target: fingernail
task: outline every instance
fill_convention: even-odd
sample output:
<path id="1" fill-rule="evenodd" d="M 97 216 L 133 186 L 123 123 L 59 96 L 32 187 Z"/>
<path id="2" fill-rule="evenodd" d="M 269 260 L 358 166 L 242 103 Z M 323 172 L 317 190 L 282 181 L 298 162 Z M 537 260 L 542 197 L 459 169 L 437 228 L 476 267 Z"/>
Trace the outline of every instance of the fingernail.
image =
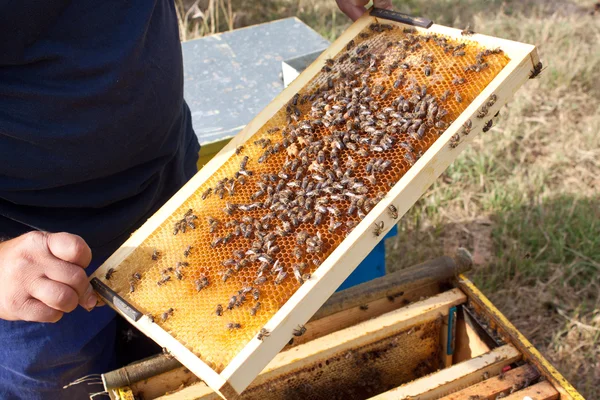
<path id="1" fill-rule="evenodd" d="M 85 297 L 84 305 L 87 310 L 90 311 L 95 307 L 98 301 L 98 299 L 91 286 L 90 286 L 86 292 L 86 294 L 84 294 L 88 297 Z"/>

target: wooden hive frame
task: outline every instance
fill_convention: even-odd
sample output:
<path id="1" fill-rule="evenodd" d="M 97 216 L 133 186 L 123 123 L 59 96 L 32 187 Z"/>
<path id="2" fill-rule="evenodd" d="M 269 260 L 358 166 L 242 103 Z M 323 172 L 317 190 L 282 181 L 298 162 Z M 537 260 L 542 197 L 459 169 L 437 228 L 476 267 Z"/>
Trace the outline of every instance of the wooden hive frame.
<path id="1" fill-rule="evenodd" d="M 465 122 L 473 117 L 485 104 L 491 95 L 495 93 L 497 100 L 489 110 L 489 115 L 494 115 L 529 77 L 533 68 L 539 61 L 535 46 L 477 34 L 468 39 L 488 48 L 501 48 L 511 60 L 452 124 L 408 171 L 348 236 L 318 268 L 311 279 L 299 288 L 285 304 L 281 307 L 265 326 L 271 333 L 268 341 L 263 342 L 254 338 L 234 357 L 221 373 L 217 373 L 186 347 L 167 332 L 134 309 L 129 308 L 117 295 L 108 291 L 98 291 L 106 303 L 122 315 L 141 331 L 162 346 L 224 398 L 233 398 L 243 391 L 286 344 L 297 326 L 307 321 L 368 254 L 380 239 L 373 236 L 371 231 L 375 222 L 385 221 L 384 234 L 396 223 L 386 211 L 391 203 L 396 206 L 399 216 L 403 215 L 483 128 L 486 120 L 474 119 L 470 135 L 462 137 L 456 148 L 450 148 L 449 144 L 453 136 L 459 132 Z M 92 278 L 104 275 L 111 268 L 116 268 L 124 260 L 234 154 L 236 148 L 246 142 L 322 69 L 326 59 L 334 57 L 360 32 L 378 19 L 367 13 L 346 30 L 322 55 L 282 92 L 200 171 L 114 253 L 96 272 Z M 417 27 L 418 32 L 439 34 L 461 40 L 461 30 L 434 24 L 427 29 Z M 396 22 L 390 22 L 401 27 L 409 26 Z"/>

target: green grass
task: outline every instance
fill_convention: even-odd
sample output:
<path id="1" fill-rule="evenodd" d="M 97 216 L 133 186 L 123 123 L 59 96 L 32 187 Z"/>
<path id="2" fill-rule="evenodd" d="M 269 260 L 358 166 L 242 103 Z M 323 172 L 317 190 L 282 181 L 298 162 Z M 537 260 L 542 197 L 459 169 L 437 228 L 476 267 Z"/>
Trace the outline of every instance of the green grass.
<path id="1" fill-rule="evenodd" d="M 399 236 L 387 241 L 388 267 L 394 271 L 444 254 L 452 254 L 459 245 L 472 251 L 475 263 L 471 276 L 476 283 L 508 317 L 587 398 L 600 398 L 600 234 L 600 85 L 597 80 L 600 69 L 600 18 L 588 14 L 593 2 L 557 0 L 546 2 L 504 0 L 394 0 L 395 9 L 409 14 L 429 17 L 437 23 L 463 28 L 467 23 L 478 32 L 537 45 L 545 68 L 540 78 L 527 82 L 503 110 L 494 128 L 474 141 L 399 222 Z M 333 41 L 351 23 L 337 8 L 334 1 L 302 0 L 263 1 L 260 8 L 249 2 L 234 0 L 232 5 L 234 25 L 238 27 L 296 15 L 326 38 Z M 214 31 L 226 29 L 224 13 Z M 208 4 L 223 11 L 215 4 L 228 0 L 212 0 Z M 199 21 L 188 21 L 188 32 Z"/>

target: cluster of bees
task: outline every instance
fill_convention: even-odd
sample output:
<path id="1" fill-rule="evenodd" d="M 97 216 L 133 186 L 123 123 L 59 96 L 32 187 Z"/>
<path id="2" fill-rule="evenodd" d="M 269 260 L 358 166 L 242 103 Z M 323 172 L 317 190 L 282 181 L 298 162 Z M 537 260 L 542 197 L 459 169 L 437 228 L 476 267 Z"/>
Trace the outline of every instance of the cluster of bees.
<path id="1" fill-rule="evenodd" d="M 239 166 L 233 175 L 221 179 L 200 194 L 203 201 L 215 196 L 224 201 L 221 215 L 212 215 L 201 221 L 191 208 L 173 224 L 173 235 L 185 234 L 187 230 L 206 229 L 212 236 L 210 247 L 219 248 L 234 242 L 238 244 L 229 257 L 221 262 L 220 281 L 226 282 L 241 271 L 252 270 L 253 278 L 231 294 L 227 303 L 215 305 L 214 315 L 221 317 L 231 310 L 245 307 L 252 317 L 261 311 L 261 287 L 266 284 L 280 285 L 290 279 L 300 285 L 311 279 L 311 275 L 336 245 L 323 239 L 325 233 L 346 235 L 385 197 L 385 193 L 422 155 L 426 148 L 425 137 L 440 136 L 451 123 L 447 102 L 463 102 L 459 88 L 466 82 L 464 77 L 455 76 L 452 82 L 457 88 L 437 97 L 427 85 L 418 82 L 413 75 L 419 72 L 428 77 L 435 73 L 436 60 L 432 54 L 422 52 L 424 42 L 431 42 L 453 57 L 465 57 L 465 44 L 453 42 L 442 36 L 418 34 L 413 28 L 405 28 L 402 40 L 387 43 L 386 48 L 395 48 L 392 60 L 386 51 L 371 51 L 368 44 L 349 42 L 344 52 L 334 59 L 327 59 L 322 70 L 323 84 L 311 93 L 296 93 L 285 106 L 286 123 L 270 127 L 252 143 L 261 155 L 253 159 L 246 152 L 247 144 L 236 149 L 234 157 L 239 157 Z M 188 262 L 180 261 L 174 266 L 161 271 L 158 287 L 184 278 Z M 486 57 L 501 50 L 487 50 L 477 54 L 476 62 L 465 71 L 476 73 L 488 68 Z M 385 31 L 399 29 L 386 24 L 371 24 L 370 31 L 359 34 L 361 40 Z M 197 293 L 219 282 L 202 274 L 193 281 Z M 281 168 L 274 172 L 261 172 L 261 166 L 273 157 L 284 158 Z M 291 263 L 282 261 L 281 238 L 292 238 Z M 384 221 L 377 221 L 371 229 L 375 237 L 384 233 Z M 383 71 L 392 84 L 374 84 L 375 76 Z M 250 196 L 239 197 L 239 187 L 255 185 Z M 228 320 L 224 326 L 231 331 L 242 329 L 242 323 Z M 387 212 L 395 221 L 399 216 L 396 206 L 390 205 Z M 394 161 L 388 153 L 400 149 L 403 159 Z M 175 311 L 171 308 L 162 313 L 161 320 L 166 321 Z M 472 126 L 468 120 L 461 132 L 467 136 Z M 258 335 L 261 340 L 270 334 L 263 328 Z M 137 279 L 132 276 L 130 290 L 134 292 Z M 188 257 L 193 247 L 188 246 L 182 256 Z M 300 336 L 306 328 L 300 327 L 293 334 Z M 160 254 L 156 249 L 151 256 L 155 262 Z M 422 55 L 417 63 L 413 56 L 415 52 Z M 495 95 L 486 106 L 491 107 L 496 100 Z M 452 148 L 459 142 L 457 138 L 449 143 Z"/>

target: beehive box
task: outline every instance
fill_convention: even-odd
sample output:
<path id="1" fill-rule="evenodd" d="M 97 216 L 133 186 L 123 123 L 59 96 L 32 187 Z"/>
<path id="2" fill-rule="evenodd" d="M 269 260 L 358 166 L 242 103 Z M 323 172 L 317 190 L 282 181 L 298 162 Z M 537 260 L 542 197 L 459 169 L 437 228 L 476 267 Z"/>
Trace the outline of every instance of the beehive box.
<path id="1" fill-rule="evenodd" d="M 567 399 L 582 399 L 575 389 L 548 363 L 460 272 L 467 266 L 463 261 L 469 261 L 459 254 L 455 261 L 448 257 L 441 257 L 379 278 L 333 295 L 306 325 L 308 331 L 275 357 L 239 398 L 250 400 L 327 399 L 406 398 L 457 400 L 473 398 L 494 400 L 505 395 L 520 399 L 528 395 L 536 400 Z M 219 396 L 180 365 L 177 369 L 167 355 L 159 355 L 149 360 L 152 365 L 135 364 L 103 375 L 105 387 L 115 400 L 137 399 L 192 400 L 216 400 Z"/>
<path id="2" fill-rule="evenodd" d="M 367 14 L 350 27 L 324 54 L 287 88 L 182 189 L 153 216 L 95 273 L 93 282 L 106 301 L 224 397 L 241 393 L 285 344 L 333 292 L 386 233 L 478 132 L 490 130 L 492 118 L 530 74 L 538 61 L 534 46 L 478 35 L 463 35 L 460 30 L 434 25 L 427 29 L 381 20 Z M 268 335 L 258 335 L 263 328 Z"/>

